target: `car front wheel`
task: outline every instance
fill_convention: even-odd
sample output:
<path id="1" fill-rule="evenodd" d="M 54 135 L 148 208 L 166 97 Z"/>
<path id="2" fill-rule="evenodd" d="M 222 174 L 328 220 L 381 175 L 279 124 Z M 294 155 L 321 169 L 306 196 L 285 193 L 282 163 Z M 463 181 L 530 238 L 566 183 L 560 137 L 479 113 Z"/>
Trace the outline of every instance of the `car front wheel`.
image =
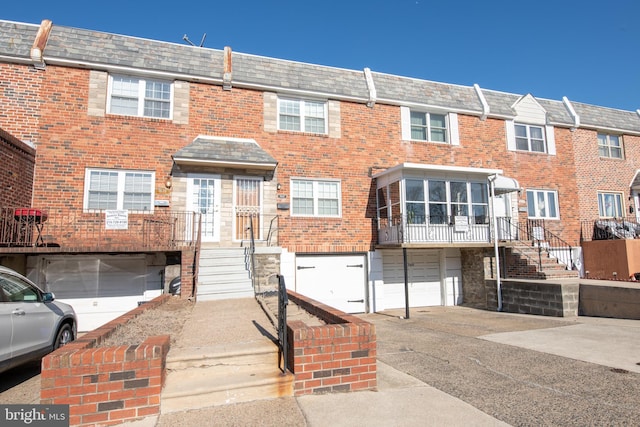
<path id="1" fill-rule="evenodd" d="M 64 324 L 59 330 L 54 343 L 54 350 L 55 350 L 69 343 L 73 340 L 73 333 L 70 324 Z"/>

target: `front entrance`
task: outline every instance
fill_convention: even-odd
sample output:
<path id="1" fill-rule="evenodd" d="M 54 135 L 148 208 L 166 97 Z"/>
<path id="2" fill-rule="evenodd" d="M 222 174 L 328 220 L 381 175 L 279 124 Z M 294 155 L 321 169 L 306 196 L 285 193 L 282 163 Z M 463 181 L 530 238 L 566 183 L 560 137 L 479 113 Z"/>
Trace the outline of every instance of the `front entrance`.
<path id="1" fill-rule="evenodd" d="M 234 240 L 246 240 L 251 238 L 249 228 L 253 227 L 253 235 L 255 239 L 262 239 L 261 230 L 261 204 L 262 196 L 261 192 L 263 179 L 257 178 L 236 177 L 234 183 L 235 229 Z"/>
<path id="2" fill-rule="evenodd" d="M 220 240 L 220 217 L 221 183 L 219 175 L 189 175 L 187 183 L 187 205 L 189 210 L 201 214 L 201 240 L 204 242 L 216 242 Z"/>

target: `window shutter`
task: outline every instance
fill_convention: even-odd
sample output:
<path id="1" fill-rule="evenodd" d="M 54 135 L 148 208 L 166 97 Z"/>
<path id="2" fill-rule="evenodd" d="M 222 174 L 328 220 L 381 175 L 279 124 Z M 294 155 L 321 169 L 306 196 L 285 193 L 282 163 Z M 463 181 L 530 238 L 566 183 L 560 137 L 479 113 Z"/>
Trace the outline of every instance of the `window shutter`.
<path id="1" fill-rule="evenodd" d="M 401 109 L 401 116 L 402 136 L 402 140 L 411 140 L 411 133 L 410 112 L 410 108 L 402 106 Z"/>
<path id="2" fill-rule="evenodd" d="M 556 149 L 554 131 L 554 127 L 552 126 L 547 125 L 546 128 L 546 134 L 547 146 L 548 154 L 552 155 L 556 155 Z"/>
<path id="3" fill-rule="evenodd" d="M 517 150 L 516 149 L 515 129 L 513 120 L 506 120 L 505 122 L 506 130 L 507 144 L 508 150 L 513 151 Z"/>
<path id="4" fill-rule="evenodd" d="M 450 143 L 452 145 L 460 145 L 458 125 L 458 120 L 457 113 L 449 113 L 448 117 L 449 121 L 449 125 Z"/>

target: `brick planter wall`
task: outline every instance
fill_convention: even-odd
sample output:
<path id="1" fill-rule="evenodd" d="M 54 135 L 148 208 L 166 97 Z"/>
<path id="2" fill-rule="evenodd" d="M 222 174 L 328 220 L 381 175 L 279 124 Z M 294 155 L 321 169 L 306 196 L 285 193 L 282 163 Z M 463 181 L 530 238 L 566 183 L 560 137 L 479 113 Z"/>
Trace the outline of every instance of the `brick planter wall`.
<path id="1" fill-rule="evenodd" d="M 287 326 L 289 363 L 295 376 L 294 387 L 294 395 L 318 394 L 330 392 L 344 392 L 377 389 L 376 342 L 375 325 L 288 290 L 289 300 L 326 323 L 320 326 L 308 326 L 300 320 L 288 322 Z"/>
<path id="2" fill-rule="evenodd" d="M 70 426 L 111 425 L 159 414 L 160 410 L 160 394 L 164 381 L 166 358 L 170 344 L 169 335 L 150 337 L 138 345 L 113 347 L 99 347 L 100 343 L 110 336 L 115 330 L 148 309 L 154 308 L 166 302 L 171 296 L 164 294 L 142 305 L 46 356 L 42 360 L 41 383 L 41 404 L 70 404 Z"/>

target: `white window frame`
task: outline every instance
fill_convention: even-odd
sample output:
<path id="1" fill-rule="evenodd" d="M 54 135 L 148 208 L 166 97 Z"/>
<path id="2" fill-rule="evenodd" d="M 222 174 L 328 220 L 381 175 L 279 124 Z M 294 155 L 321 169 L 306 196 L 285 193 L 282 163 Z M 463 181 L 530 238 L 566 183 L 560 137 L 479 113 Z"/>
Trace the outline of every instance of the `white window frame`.
<path id="1" fill-rule="evenodd" d="M 327 135 L 329 126 L 328 121 L 329 121 L 328 100 L 312 99 L 306 99 L 287 97 L 280 97 L 279 95 L 277 102 L 277 130 L 282 131 L 308 133 Z M 306 103 L 311 104 L 322 104 L 323 108 L 323 112 L 324 128 L 322 132 L 311 130 L 307 130 L 305 126 L 306 120 Z M 289 115 L 299 117 L 300 123 L 299 129 L 283 129 L 281 122 L 281 115 Z M 299 115 L 287 114 L 281 114 L 281 104 L 284 102 L 291 102 L 298 103 L 299 109 Z M 320 118 L 317 116 L 308 116 L 311 117 Z"/>
<path id="2" fill-rule="evenodd" d="M 625 215 L 625 210 L 623 194 L 624 193 L 612 191 L 598 191 L 597 193 L 599 216 L 601 218 L 623 218 Z M 616 200 L 613 207 L 616 212 L 612 215 L 607 215 L 604 208 L 605 204 L 605 197 L 612 197 Z"/>
<path id="3" fill-rule="evenodd" d="M 597 134 L 598 144 L 598 148 L 599 156 L 602 157 L 614 159 L 624 159 L 623 141 L 621 135 L 603 133 L 602 131 Z M 617 139 L 618 145 L 616 146 L 611 143 L 613 138 Z M 615 150 L 619 150 L 619 156 L 616 156 L 611 153 Z"/>
<path id="4" fill-rule="evenodd" d="M 558 201 L 558 194 L 556 190 L 529 189 L 526 191 L 527 201 L 527 211 L 529 219 L 535 219 L 560 220 L 560 209 Z M 543 215 L 539 215 L 540 209 L 544 209 L 548 210 L 548 206 L 551 199 L 555 208 L 555 215 L 551 215 L 550 213 L 546 213 Z M 544 194 L 544 199 L 545 207 L 540 207 L 539 195 Z M 532 197 L 534 205 L 530 207 L 530 193 L 534 196 Z M 531 215 L 531 209 L 533 209 L 534 215 Z"/>
<path id="5" fill-rule="evenodd" d="M 155 171 L 136 170 L 114 169 L 88 168 L 85 171 L 85 180 L 84 189 L 83 208 L 85 212 L 101 212 L 105 210 L 124 210 L 124 201 L 126 177 L 129 173 L 140 174 L 144 174 L 149 176 L 151 185 L 150 191 L 149 210 L 131 210 L 131 212 L 136 212 L 153 213 L 155 201 Z M 101 209 L 97 208 L 93 208 L 89 206 L 91 189 L 91 177 L 93 172 L 104 173 L 112 173 L 117 175 L 117 187 L 116 206 Z"/>
<path id="6" fill-rule="evenodd" d="M 108 82 L 107 110 L 108 114 L 116 115 L 131 116 L 132 114 L 121 113 L 112 111 L 112 103 L 114 95 L 114 78 L 125 78 L 135 80 L 138 82 L 137 94 L 129 96 L 129 100 L 137 99 L 137 111 L 133 116 L 151 118 L 163 120 L 173 120 L 174 94 L 174 83 L 171 81 L 159 79 L 146 78 L 135 76 L 120 74 L 110 75 Z M 169 100 L 160 99 L 146 98 L 146 88 L 148 83 L 160 83 L 169 85 Z M 169 114 L 167 118 L 159 115 L 145 115 L 145 101 L 155 101 L 168 103 L 169 107 Z"/>
<path id="7" fill-rule="evenodd" d="M 333 179 L 320 179 L 298 178 L 292 178 L 290 184 L 291 194 L 290 198 L 291 202 L 291 216 L 298 217 L 317 217 L 336 218 L 340 218 L 342 210 L 341 181 Z M 294 200 L 301 198 L 294 196 L 294 182 L 306 182 L 312 184 L 312 196 L 310 197 L 313 201 L 313 214 L 305 213 L 295 213 Z M 335 215 L 319 214 L 319 188 L 320 184 L 335 184 L 337 193 L 337 214 Z"/>
<path id="8" fill-rule="evenodd" d="M 548 151 L 546 140 L 547 140 L 546 135 L 545 126 L 522 123 L 518 123 L 514 123 L 514 127 L 516 142 L 516 150 L 520 151 L 524 151 L 538 153 L 547 153 Z M 534 141 L 538 141 L 542 143 L 543 150 L 536 150 L 532 149 Z M 532 134 L 532 128 L 539 129 L 541 134 L 541 138 L 535 138 Z M 525 140 L 527 144 L 527 149 L 519 148 L 518 145 L 518 140 Z M 517 131 L 518 127 L 524 128 L 525 132 L 525 136 L 518 136 Z"/>
<path id="9" fill-rule="evenodd" d="M 460 145 L 460 141 L 458 127 L 458 118 L 457 113 L 451 112 L 425 110 L 417 108 L 412 108 L 404 106 L 400 107 L 401 117 L 401 126 L 402 140 L 408 141 L 423 142 L 448 145 Z M 413 113 L 424 114 L 427 122 L 426 128 L 428 133 L 428 139 L 417 139 L 413 138 L 412 131 L 411 114 Z M 433 141 L 431 138 L 432 127 L 431 129 L 430 116 L 433 114 L 444 116 L 445 120 L 445 135 L 446 141 Z"/>
<path id="10" fill-rule="evenodd" d="M 546 154 L 551 155 L 556 155 L 556 150 L 554 130 L 554 126 L 535 123 L 516 122 L 513 120 L 505 120 L 506 129 L 507 145 L 509 151 L 516 151 L 524 153 Z M 532 126 L 542 128 L 545 147 L 546 152 L 534 151 L 530 151 L 530 139 L 528 137 L 528 150 L 521 150 L 517 148 L 516 139 L 516 133 L 515 129 L 516 125 L 527 126 L 531 127 Z M 527 135 L 530 136 L 530 131 L 527 129 Z"/>

